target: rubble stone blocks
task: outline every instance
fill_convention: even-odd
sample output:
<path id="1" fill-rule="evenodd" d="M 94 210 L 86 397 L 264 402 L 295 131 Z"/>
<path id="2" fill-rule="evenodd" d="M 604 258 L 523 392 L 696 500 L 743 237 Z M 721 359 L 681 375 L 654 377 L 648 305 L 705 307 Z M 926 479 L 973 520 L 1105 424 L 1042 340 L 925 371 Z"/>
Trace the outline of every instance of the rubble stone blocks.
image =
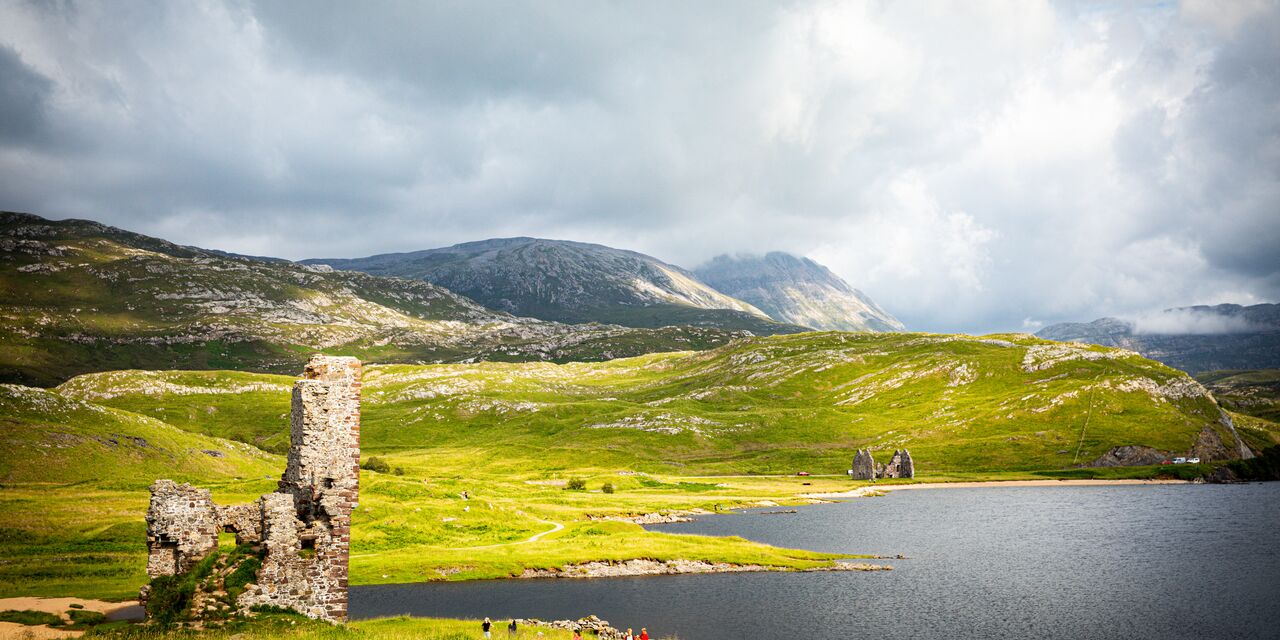
<path id="1" fill-rule="evenodd" d="M 313 355 L 293 390 L 291 414 L 291 447 L 278 490 L 250 504 L 221 507 L 213 503 L 207 491 L 161 479 L 153 485 L 151 506 L 148 513 L 149 575 L 153 577 L 184 572 L 216 548 L 218 531 L 236 532 L 238 544 L 262 545 L 265 554 L 255 582 L 236 601 L 241 610 L 258 605 L 286 606 L 315 619 L 339 622 L 346 620 L 351 513 L 358 504 L 361 364 L 356 358 Z"/>
<path id="2" fill-rule="evenodd" d="M 914 464 L 908 449 L 896 450 L 887 464 L 876 463 L 869 449 L 861 449 L 856 452 L 852 465 L 851 473 L 852 479 L 861 480 L 888 478 L 914 478 Z"/>

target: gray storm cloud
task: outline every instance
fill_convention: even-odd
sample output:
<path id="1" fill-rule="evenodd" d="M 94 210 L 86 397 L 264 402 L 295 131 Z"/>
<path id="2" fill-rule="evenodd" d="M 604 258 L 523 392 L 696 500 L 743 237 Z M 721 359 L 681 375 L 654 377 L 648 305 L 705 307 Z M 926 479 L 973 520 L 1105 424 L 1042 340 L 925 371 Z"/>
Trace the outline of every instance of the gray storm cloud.
<path id="1" fill-rule="evenodd" d="M 583 240 L 638 250 L 690 267 L 720 253 L 786 250 L 822 261 L 915 329 L 947 331 L 1017 330 L 1026 323 L 1140 314 L 1143 309 L 1280 299 L 1280 2 L 1184 3 L 907 2 L 507 3 L 186 2 L 46 3 L 0 0 L 0 208 L 98 220 L 182 242 L 253 254 L 289 257 L 350 256 L 433 247 L 489 237 L 524 235 Z"/>

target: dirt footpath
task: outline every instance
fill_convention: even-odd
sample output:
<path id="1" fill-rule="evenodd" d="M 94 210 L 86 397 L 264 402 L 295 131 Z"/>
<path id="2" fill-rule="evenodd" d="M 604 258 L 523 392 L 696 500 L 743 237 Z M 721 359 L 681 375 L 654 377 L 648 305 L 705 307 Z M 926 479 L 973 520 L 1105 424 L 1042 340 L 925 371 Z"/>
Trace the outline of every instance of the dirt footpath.
<path id="1" fill-rule="evenodd" d="M 82 605 L 84 610 L 99 612 L 109 616 L 130 607 L 138 606 L 137 601 L 107 602 L 98 600 L 74 598 L 52 598 L 18 597 L 0 599 L 0 611 L 11 610 L 34 610 L 60 615 L 67 623 L 71 622 L 66 612 L 71 609 L 72 604 Z M 0 640 L 44 640 L 48 639 L 77 637 L 84 632 L 40 626 L 28 626 L 15 623 L 0 622 Z"/>

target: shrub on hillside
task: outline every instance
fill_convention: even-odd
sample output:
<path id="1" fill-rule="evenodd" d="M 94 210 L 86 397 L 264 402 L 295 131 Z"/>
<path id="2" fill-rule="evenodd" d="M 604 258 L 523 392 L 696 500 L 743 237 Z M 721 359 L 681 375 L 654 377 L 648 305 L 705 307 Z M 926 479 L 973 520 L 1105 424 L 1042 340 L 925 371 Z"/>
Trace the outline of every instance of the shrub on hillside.
<path id="1" fill-rule="evenodd" d="M 376 456 L 374 457 L 370 457 L 361 464 L 361 469 L 382 473 L 390 473 L 391 469 L 390 465 L 384 460 Z"/>
<path id="2" fill-rule="evenodd" d="M 608 494 L 613 494 L 615 491 L 614 485 L 611 483 L 604 483 L 601 488 L 602 492 Z"/>
<path id="3" fill-rule="evenodd" d="M 586 490 L 586 484 L 585 480 L 579 478 L 569 479 L 564 489 L 574 491 L 582 491 Z"/>

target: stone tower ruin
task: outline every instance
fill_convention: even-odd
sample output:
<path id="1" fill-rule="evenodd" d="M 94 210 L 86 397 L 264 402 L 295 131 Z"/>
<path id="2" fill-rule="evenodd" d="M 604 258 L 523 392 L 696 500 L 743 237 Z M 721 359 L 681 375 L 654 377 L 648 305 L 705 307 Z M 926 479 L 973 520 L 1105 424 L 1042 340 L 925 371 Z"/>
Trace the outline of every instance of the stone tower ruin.
<path id="1" fill-rule="evenodd" d="M 216 548 L 218 532 L 235 532 L 238 544 L 258 545 L 263 555 L 257 578 L 235 601 L 242 611 L 256 605 L 286 606 L 315 619 L 344 622 L 348 614 L 348 573 L 351 515 L 358 502 L 361 364 L 356 358 L 315 355 L 306 365 L 303 378 L 294 384 L 291 412 L 291 442 L 287 465 L 276 492 L 264 495 L 252 504 L 224 507 L 213 504 L 209 491 L 161 479 L 152 485 L 148 515 L 149 577 L 185 573 Z M 145 601 L 149 588 L 144 587 L 140 597 Z"/>

